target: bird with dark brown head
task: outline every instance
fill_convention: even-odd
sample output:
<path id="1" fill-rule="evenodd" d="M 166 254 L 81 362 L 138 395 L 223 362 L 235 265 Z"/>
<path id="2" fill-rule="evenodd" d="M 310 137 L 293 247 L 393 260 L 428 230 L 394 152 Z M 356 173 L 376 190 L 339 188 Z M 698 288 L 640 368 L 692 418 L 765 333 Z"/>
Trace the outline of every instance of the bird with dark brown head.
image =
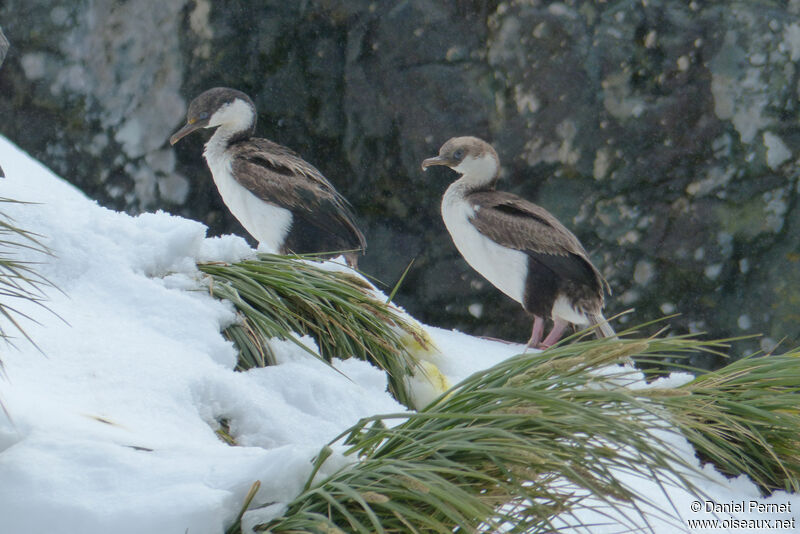
<path id="1" fill-rule="evenodd" d="M 494 189 L 499 176 L 500 162 L 497 153 L 491 145 L 475 137 L 456 137 L 447 141 L 439 150 L 439 154 L 422 162 L 423 171 L 432 166 L 447 166 L 461 175 L 445 192 L 441 205 L 442 217 L 456 247 L 469 265 L 505 294 L 519 303 L 535 317 L 527 347 L 549 348 L 559 340 L 568 324 L 593 325 L 599 338 L 614 336 L 614 332 L 603 316 L 604 291 L 609 285 L 591 262 L 578 238 L 545 209 L 518 196 Z M 552 318 L 553 326 L 547 337 L 543 337 L 546 318 Z"/>
<path id="2" fill-rule="evenodd" d="M 253 137 L 256 123 L 256 107 L 246 94 L 230 88 L 213 88 L 202 93 L 191 102 L 188 108 L 186 124 L 169 138 L 173 145 L 186 136 L 200 129 L 216 129 L 205 147 L 204 156 L 223 201 L 248 232 L 267 250 L 283 254 L 326 253 L 343 253 L 348 263 L 355 268 L 358 256 L 367 248 L 365 238 L 356 225 L 348 202 L 316 168 L 289 149 L 266 139 Z"/>

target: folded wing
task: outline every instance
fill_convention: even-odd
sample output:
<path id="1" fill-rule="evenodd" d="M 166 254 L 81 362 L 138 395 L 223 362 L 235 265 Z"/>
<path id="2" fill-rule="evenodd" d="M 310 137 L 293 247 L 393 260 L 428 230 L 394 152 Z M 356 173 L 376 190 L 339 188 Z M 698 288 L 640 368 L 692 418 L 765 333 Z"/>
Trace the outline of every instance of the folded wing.
<path id="1" fill-rule="evenodd" d="M 251 139 L 246 143 L 231 148 L 236 151 L 233 160 L 233 175 L 239 183 L 263 200 L 291 211 L 294 218 L 293 229 L 284 246 L 288 252 L 322 252 L 365 249 L 366 241 L 361 231 L 357 228 L 349 203 L 317 169 L 286 147 L 265 139 Z"/>
<path id="2" fill-rule="evenodd" d="M 603 288 L 608 284 L 590 261 L 585 250 L 576 237 L 552 215 L 543 208 L 535 204 L 510 193 L 495 191 L 480 191 L 467 194 L 466 199 L 474 208 L 474 215 L 471 220 L 476 229 L 482 234 L 505 247 L 525 252 L 534 260 L 533 265 L 540 265 L 554 273 L 557 277 L 575 284 L 584 286 L 598 292 L 602 301 Z"/>

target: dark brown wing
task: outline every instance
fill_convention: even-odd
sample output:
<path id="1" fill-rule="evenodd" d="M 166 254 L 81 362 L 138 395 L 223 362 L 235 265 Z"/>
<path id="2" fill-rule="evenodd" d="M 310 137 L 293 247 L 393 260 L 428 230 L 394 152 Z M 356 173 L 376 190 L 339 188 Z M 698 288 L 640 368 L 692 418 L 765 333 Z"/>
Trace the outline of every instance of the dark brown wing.
<path id="1" fill-rule="evenodd" d="M 325 252 L 347 250 L 364 250 L 366 246 L 365 238 L 356 225 L 349 203 L 317 169 L 288 148 L 265 139 L 252 138 L 246 141 L 236 143 L 229 148 L 233 153 L 232 171 L 236 180 L 264 201 L 290 210 L 294 217 L 293 227 L 285 245 L 288 250 L 298 253 Z"/>
<path id="2" fill-rule="evenodd" d="M 571 232 L 544 208 L 510 193 L 495 191 L 480 191 L 467 194 L 465 198 L 474 208 L 474 214 L 471 219 L 472 223 L 481 234 L 506 247 L 525 252 L 533 259 L 547 267 L 562 277 L 596 289 L 602 294 L 603 286 L 607 287 L 607 283 L 590 261 L 585 250 L 575 235 Z"/>

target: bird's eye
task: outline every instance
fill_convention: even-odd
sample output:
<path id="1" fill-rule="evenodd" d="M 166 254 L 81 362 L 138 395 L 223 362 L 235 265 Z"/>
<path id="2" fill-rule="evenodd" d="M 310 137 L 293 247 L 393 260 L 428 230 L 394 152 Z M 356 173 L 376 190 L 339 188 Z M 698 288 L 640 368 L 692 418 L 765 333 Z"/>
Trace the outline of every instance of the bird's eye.
<path id="1" fill-rule="evenodd" d="M 464 151 L 461 149 L 457 149 L 453 154 L 453 158 L 456 160 L 460 160 L 462 159 L 464 155 Z"/>

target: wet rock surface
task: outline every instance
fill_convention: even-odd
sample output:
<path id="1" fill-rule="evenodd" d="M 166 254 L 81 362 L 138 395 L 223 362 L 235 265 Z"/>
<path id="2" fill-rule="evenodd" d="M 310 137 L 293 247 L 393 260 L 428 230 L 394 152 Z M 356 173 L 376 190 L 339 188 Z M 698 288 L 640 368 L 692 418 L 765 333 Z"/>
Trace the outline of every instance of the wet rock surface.
<path id="1" fill-rule="evenodd" d="M 800 216 L 798 212 L 798 66 L 800 58 L 800 1 L 676 2 L 665 0 L 479 2 L 474 0 L 384 2 L 328 0 L 265 2 L 185 0 L 108 3 L 9 0 L 0 7 L 0 23 L 13 44 L 0 75 L 0 131 L 106 206 L 136 212 L 161 208 L 209 223 L 212 233 L 243 232 L 221 203 L 203 161 L 200 135 L 170 149 L 166 139 L 181 123 L 188 100 L 215 84 L 239 88 L 252 96 L 260 112 L 257 134 L 288 145 L 322 170 L 353 203 L 370 245 L 362 269 L 392 286 L 412 259 L 416 260 L 398 295 L 398 301 L 422 320 L 475 333 L 519 340 L 527 339 L 530 319 L 466 265 L 450 242 L 439 216 L 439 200 L 454 175 L 443 168 L 421 173 L 419 163 L 452 135 L 477 135 L 493 142 L 504 164 L 501 186 L 545 206 L 577 233 L 615 291 L 606 308 L 609 315 L 634 307 L 617 328 L 674 313 L 673 330 L 723 336 L 763 333 L 764 338 L 743 342 L 741 350 L 770 349 L 779 340 L 800 344 Z"/>

